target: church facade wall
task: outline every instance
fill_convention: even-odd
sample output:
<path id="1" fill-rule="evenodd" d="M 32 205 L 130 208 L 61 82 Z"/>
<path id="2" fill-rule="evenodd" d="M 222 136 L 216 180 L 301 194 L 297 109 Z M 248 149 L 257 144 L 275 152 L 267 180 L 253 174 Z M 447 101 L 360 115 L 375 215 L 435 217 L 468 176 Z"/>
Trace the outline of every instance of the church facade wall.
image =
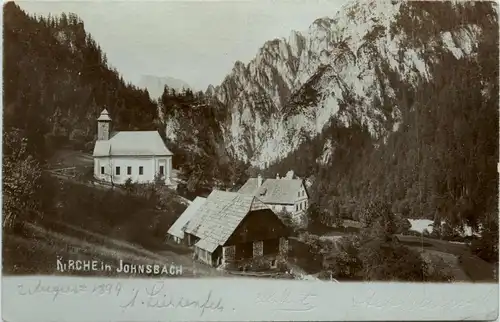
<path id="1" fill-rule="evenodd" d="M 163 175 L 166 179 L 166 184 L 168 184 L 171 177 L 172 169 L 171 170 L 172 163 L 171 156 L 113 156 L 109 157 L 94 157 L 94 176 L 96 179 L 116 184 L 124 184 L 128 178 L 131 178 L 132 182 L 143 183 L 150 183 L 154 181 L 155 175 L 160 173 L 161 169 L 159 168 L 163 167 Z"/>

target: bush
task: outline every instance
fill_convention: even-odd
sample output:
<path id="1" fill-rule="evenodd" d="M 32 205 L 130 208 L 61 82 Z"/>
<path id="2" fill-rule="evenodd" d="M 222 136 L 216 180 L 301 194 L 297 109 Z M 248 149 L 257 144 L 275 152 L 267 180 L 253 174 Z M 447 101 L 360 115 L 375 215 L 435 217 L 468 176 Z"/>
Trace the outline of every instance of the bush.
<path id="1" fill-rule="evenodd" d="M 132 179 L 130 178 L 128 178 L 125 183 L 124 186 L 125 191 L 130 195 L 135 193 L 137 189 L 137 184 L 133 183 Z"/>
<path id="2" fill-rule="evenodd" d="M 43 197 L 44 192 L 42 184 L 42 167 L 39 161 L 32 155 L 28 151 L 28 139 L 23 136 L 23 131 L 12 129 L 7 132 L 3 131 L 3 164 L 2 168 L 3 182 L 3 216 L 2 227 L 7 230 L 15 226 L 17 222 L 30 221 L 34 215 L 41 216 L 40 201 L 40 197 Z"/>
<path id="3" fill-rule="evenodd" d="M 498 247 L 499 243 L 498 228 L 498 224 L 494 222 L 487 224 L 483 230 L 480 238 L 472 241 L 470 247 L 471 251 L 476 255 L 482 259 L 490 263 L 498 263 Z"/>
<path id="4" fill-rule="evenodd" d="M 319 248 L 309 243 L 304 241 L 300 241 L 296 239 L 289 239 L 289 245 L 290 253 L 289 255 L 290 259 L 296 261 L 296 264 L 309 273 L 314 273 L 319 271 L 323 268 L 322 261 L 322 256 L 320 256 L 318 252 Z"/>
<path id="5" fill-rule="evenodd" d="M 357 277 L 362 269 L 362 263 L 359 257 L 359 239 L 356 237 L 343 237 L 337 244 L 337 250 L 330 254 L 327 259 L 330 264 L 326 265 L 327 270 L 331 272 L 336 279 L 353 279 Z"/>
<path id="6" fill-rule="evenodd" d="M 361 219 L 364 228 L 361 232 L 368 238 L 374 238 L 386 241 L 391 240 L 392 236 L 397 232 L 398 228 L 396 223 L 397 219 L 393 213 L 389 204 L 384 201 L 378 200 L 368 202 L 364 209 Z"/>
<path id="7" fill-rule="evenodd" d="M 426 263 L 422 260 L 419 253 L 399 244 L 376 241 L 367 245 L 365 244 L 360 252 L 360 257 L 363 267 L 362 271 L 364 280 L 379 281 L 422 281 L 426 279 L 422 272 L 427 272 L 428 268 Z"/>
<path id="8" fill-rule="evenodd" d="M 403 234 L 409 231 L 411 227 L 411 224 L 409 220 L 400 216 L 396 216 L 395 220 L 397 229 L 397 233 L 402 234 Z"/>

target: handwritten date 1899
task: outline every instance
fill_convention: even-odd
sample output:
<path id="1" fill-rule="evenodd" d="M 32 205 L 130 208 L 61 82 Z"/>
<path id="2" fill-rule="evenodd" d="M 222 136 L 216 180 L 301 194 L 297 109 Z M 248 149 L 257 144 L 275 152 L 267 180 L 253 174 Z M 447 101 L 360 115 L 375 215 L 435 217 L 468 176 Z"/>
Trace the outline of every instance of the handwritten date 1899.
<path id="1" fill-rule="evenodd" d="M 119 296 L 122 289 L 122 287 L 120 283 L 104 283 L 100 284 L 96 284 L 93 289 L 92 294 L 95 295 L 101 296 L 106 295 L 112 295 Z"/>

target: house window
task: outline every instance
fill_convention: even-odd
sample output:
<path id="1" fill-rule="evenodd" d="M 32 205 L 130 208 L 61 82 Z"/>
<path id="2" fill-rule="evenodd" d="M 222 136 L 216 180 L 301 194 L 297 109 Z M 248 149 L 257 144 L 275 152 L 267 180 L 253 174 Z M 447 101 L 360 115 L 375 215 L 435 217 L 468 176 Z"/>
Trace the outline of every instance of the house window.
<path id="1" fill-rule="evenodd" d="M 164 166 L 160 166 L 160 175 L 164 175 Z"/>
<path id="2" fill-rule="evenodd" d="M 105 174 L 105 171 L 103 166 L 101 166 L 101 174 Z"/>
<path id="3" fill-rule="evenodd" d="M 299 191 L 298 193 L 298 197 L 300 197 L 301 196 L 301 192 Z"/>
<path id="4" fill-rule="evenodd" d="M 139 166 L 139 175 L 143 175 L 143 166 Z"/>
<path id="5" fill-rule="evenodd" d="M 282 206 L 282 211 L 286 211 L 286 207 L 284 206 Z"/>
<path id="6" fill-rule="evenodd" d="M 132 168 L 133 167 L 129 166 L 127 168 L 127 175 L 131 175 L 132 173 Z"/>
<path id="7" fill-rule="evenodd" d="M 116 172 L 115 170 L 116 174 L 116 175 L 120 175 L 120 168 L 118 165 L 116 168 Z"/>

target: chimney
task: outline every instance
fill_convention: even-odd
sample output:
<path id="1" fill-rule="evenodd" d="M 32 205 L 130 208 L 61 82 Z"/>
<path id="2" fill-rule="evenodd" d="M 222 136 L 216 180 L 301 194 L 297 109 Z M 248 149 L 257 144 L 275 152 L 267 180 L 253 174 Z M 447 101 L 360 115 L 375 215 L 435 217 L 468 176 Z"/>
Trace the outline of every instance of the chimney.
<path id="1" fill-rule="evenodd" d="M 257 187 L 260 187 L 262 184 L 262 178 L 260 174 L 259 174 L 257 178 Z"/>
<path id="2" fill-rule="evenodd" d="M 276 179 L 280 179 L 279 173 L 276 174 Z"/>

